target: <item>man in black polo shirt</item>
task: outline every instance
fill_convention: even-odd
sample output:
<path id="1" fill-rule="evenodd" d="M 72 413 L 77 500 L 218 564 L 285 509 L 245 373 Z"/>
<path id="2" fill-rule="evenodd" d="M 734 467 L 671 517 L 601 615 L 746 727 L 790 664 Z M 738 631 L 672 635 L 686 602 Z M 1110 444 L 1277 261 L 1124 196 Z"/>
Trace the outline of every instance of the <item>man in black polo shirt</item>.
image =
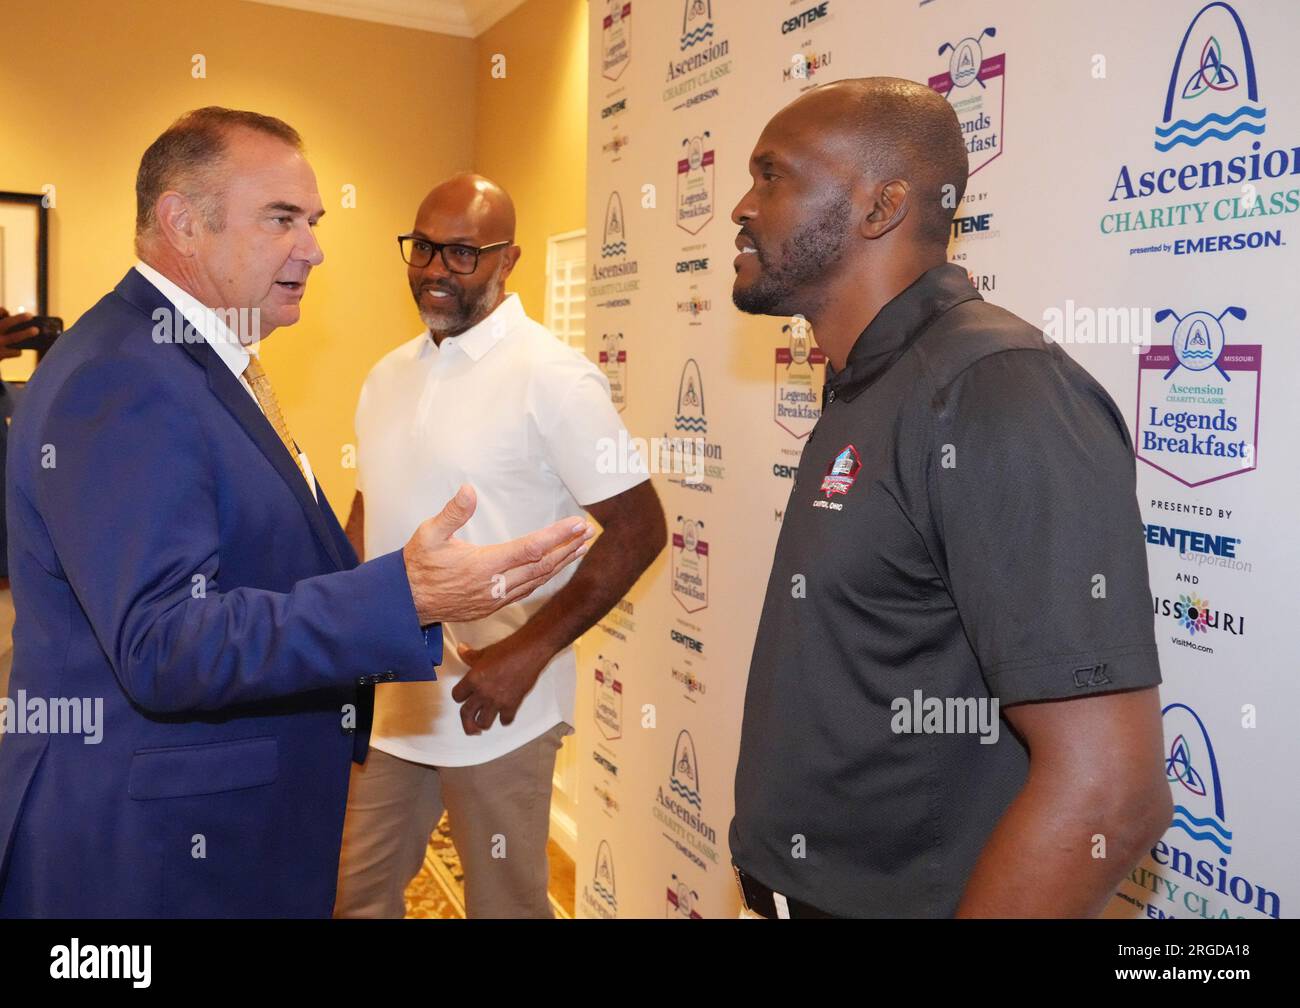
<path id="1" fill-rule="evenodd" d="M 770 120 L 750 159 L 752 185 L 732 214 L 740 228 L 733 299 L 742 312 L 807 318 L 830 363 L 821 417 L 806 445 L 781 529 L 749 674 L 730 843 L 748 907 L 763 916 L 1093 916 L 1170 821 L 1171 801 L 1163 770 L 1158 668 L 1131 443 L 1119 409 L 1096 381 L 1030 324 L 980 299 L 959 267 L 946 263 L 947 237 L 967 178 L 967 154 L 956 117 L 946 100 L 920 84 L 887 77 L 835 82 L 810 90 Z"/>

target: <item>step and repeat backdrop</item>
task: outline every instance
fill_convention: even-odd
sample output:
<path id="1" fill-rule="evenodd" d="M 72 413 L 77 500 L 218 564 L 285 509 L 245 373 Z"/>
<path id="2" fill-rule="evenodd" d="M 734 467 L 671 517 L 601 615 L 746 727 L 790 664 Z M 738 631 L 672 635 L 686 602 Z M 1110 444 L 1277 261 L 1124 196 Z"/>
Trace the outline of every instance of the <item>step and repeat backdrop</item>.
<path id="1" fill-rule="evenodd" d="M 580 766 L 578 915 L 590 917 L 733 917 L 739 908 L 727 843 L 745 681 L 771 556 L 802 446 L 818 418 L 825 360 L 800 320 L 743 316 L 732 307 L 734 206 L 749 185 L 747 161 L 765 121 L 806 88 L 845 77 L 892 75 L 925 82 L 952 102 L 968 139 L 971 177 L 949 250 L 982 295 L 1042 327 L 1102 382 L 1126 413 L 1133 441 L 1151 577 L 1151 608 L 1162 660 L 1166 769 L 1176 811 L 1167 834 L 1117 890 L 1107 914 L 1159 918 L 1278 918 L 1298 915 L 1297 660 L 1291 638 L 1298 493 L 1295 290 L 1300 264 L 1300 93 L 1293 60 L 1300 6 L 1271 0 L 1057 3 L 858 0 L 591 0 L 586 339 L 665 504 L 672 538 L 666 554 L 580 646 L 577 748 Z"/>

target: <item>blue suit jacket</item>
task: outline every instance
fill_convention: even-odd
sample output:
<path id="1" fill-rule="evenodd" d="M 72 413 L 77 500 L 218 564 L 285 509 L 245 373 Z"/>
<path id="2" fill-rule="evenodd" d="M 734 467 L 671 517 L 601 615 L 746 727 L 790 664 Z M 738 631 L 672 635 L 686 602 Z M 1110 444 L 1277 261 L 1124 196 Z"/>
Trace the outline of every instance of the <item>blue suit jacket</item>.
<path id="1" fill-rule="evenodd" d="M 9 697 L 31 708 L 32 698 L 103 698 L 102 742 L 86 745 L 86 734 L 8 733 L 0 740 L 0 916 L 327 916 L 332 912 L 350 761 L 365 759 L 374 682 L 430 680 L 441 657 L 441 631 L 421 631 L 399 551 L 360 565 L 322 494 L 318 503 L 255 401 L 205 341 L 155 343 L 153 313 L 173 307 L 134 269 L 57 342 L 29 384 L 9 432 L 7 486 L 11 580 L 17 616 Z M 349 729 L 346 705 L 356 705 L 358 725 Z"/>

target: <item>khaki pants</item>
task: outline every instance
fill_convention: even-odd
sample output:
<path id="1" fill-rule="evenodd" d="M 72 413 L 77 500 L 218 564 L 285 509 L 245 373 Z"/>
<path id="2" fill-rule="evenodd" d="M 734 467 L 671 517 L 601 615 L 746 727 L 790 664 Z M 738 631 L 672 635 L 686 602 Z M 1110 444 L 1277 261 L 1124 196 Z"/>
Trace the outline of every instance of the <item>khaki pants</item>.
<path id="1" fill-rule="evenodd" d="M 563 722 L 528 743 L 496 759 L 476 766 L 434 767 L 401 759 L 371 747 L 365 765 L 353 765 L 343 839 L 334 916 L 338 917 L 403 918 L 405 911 L 404 890 L 421 867 L 430 835 L 446 809 L 452 836 L 464 870 L 467 917 L 474 918 L 549 918 L 547 844 L 553 771 L 561 739 L 573 730 Z"/>

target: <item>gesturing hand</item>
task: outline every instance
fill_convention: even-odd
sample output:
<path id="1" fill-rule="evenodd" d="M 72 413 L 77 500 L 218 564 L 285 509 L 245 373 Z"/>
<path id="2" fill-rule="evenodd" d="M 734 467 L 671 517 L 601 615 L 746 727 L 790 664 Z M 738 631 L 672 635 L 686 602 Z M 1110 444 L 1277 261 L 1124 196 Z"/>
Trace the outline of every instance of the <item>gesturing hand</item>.
<path id="1" fill-rule="evenodd" d="M 534 684 L 551 657 L 530 651 L 527 647 L 512 643 L 510 637 L 481 650 L 458 644 L 458 654 L 471 668 L 452 690 L 452 699 L 462 704 L 460 714 L 464 731 L 469 735 L 476 735 L 491 727 L 499 712 L 503 726 L 512 722 L 524 697 Z"/>
<path id="2" fill-rule="evenodd" d="M 464 526 L 475 510 L 476 496 L 473 488 L 466 483 L 438 515 L 424 521 L 403 549 L 403 558 L 420 625 L 436 622 L 466 622 L 480 619 L 524 597 L 555 575 L 560 569 L 586 553 L 595 529 L 583 518 L 574 516 L 505 543 L 480 548 L 453 537 L 454 532 Z"/>

